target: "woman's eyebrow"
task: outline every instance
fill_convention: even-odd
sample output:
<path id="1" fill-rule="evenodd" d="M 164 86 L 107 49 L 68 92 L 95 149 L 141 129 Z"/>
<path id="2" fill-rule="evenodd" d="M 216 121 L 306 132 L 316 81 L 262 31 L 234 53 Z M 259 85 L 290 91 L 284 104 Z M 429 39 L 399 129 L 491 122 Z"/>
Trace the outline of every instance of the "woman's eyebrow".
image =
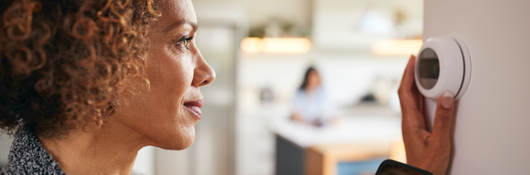
<path id="1" fill-rule="evenodd" d="M 165 28 L 164 32 L 169 32 L 182 25 L 187 25 L 185 24 L 192 26 L 192 30 L 195 31 L 198 29 L 198 25 L 194 22 L 192 22 L 184 20 L 180 20 L 178 21 L 177 21 L 169 25 Z"/>

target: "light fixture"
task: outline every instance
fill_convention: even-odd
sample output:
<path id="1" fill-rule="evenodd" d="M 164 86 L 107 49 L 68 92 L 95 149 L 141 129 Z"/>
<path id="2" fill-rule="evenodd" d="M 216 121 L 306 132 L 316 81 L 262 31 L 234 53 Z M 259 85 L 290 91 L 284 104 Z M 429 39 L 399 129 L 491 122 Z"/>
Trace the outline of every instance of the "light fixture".
<path id="1" fill-rule="evenodd" d="M 422 40 L 420 39 L 415 40 L 417 39 L 411 40 L 386 40 L 376 41 L 372 46 L 372 52 L 374 55 L 383 56 L 407 56 L 409 55 L 418 53 L 418 52 L 422 45 Z"/>
<path id="2" fill-rule="evenodd" d="M 258 38 L 250 37 L 242 40 L 241 44 L 241 48 L 244 53 L 254 54 L 263 53 L 274 53 L 301 54 L 309 52 L 311 48 L 311 42 L 309 39 L 300 37 L 299 38 L 295 37 L 285 38 Z"/>

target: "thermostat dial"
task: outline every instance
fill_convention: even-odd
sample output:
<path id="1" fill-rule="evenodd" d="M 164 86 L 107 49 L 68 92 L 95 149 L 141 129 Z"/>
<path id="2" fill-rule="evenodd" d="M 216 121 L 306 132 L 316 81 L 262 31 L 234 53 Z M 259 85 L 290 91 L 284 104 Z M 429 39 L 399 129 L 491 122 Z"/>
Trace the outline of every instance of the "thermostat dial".
<path id="1" fill-rule="evenodd" d="M 471 64 L 469 56 L 469 52 L 463 43 L 452 37 L 434 37 L 426 39 L 422 47 L 419 52 L 416 60 L 415 81 L 419 90 L 424 96 L 432 99 L 436 99 L 447 90 L 455 94 L 455 98 L 460 98 L 466 90 L 470 80 Z"/>

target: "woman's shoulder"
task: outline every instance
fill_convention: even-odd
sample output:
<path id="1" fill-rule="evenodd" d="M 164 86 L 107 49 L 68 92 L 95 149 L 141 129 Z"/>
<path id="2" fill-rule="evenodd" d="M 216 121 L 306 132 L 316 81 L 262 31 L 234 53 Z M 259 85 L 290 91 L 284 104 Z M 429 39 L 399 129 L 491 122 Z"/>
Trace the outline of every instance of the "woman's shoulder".
<path id="1" fill-rule="evenodd" d="M 38 138 L 29 128 L 23 127 L 18 130 L 16 134 L 10 150 L 8 160 L 8 164 L 1 168 L 0 175 L 6 175 L 19 174 L 23 175 L 28 174 L 40 174 L 61 175 L 65 174 L 61 169 L 58 163 L 52 157 L 43 147 Z"/>

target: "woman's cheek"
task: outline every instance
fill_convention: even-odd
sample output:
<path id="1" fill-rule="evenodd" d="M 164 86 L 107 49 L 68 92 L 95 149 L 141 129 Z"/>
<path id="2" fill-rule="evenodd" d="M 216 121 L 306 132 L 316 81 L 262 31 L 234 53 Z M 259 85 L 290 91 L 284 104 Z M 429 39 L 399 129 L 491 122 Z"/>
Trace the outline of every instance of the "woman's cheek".
<path id="1" fill-rule="evenodd" d="M 190 51 L 185 49 L 174 47 L 176 46 L 167 46 L 165 50 L 165 51 L 169 57 L 173 58 L 174 63 L 177 74 L 182 81 L 187 85 L 191 86 L 191 82 L 193 78 L 193 74 L 195 66 L 195 64 L 193 64 L 193 57 Z"/>
<path id="2" fill-rule="evenodd" d="M 192 81 L 194 77 L 194 73 L 195 65 L 192 61 L 194 59 L 189 55 L 182 55 L 179 59 L 180 63 L 178 68 L 179 73 L 178 75 L 181 80 L 181 86 L 184 86 L 184 88 L 188 88 L 192 86 Z"/>

